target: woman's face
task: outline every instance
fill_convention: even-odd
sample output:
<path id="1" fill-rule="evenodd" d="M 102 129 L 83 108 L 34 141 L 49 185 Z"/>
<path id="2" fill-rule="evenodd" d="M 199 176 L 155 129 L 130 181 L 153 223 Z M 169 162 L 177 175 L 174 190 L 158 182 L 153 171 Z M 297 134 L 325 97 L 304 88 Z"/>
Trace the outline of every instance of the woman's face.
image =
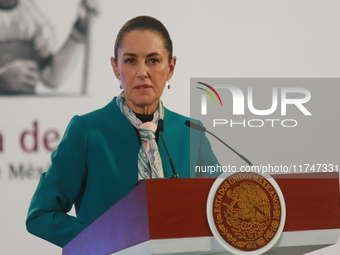
<path id="1" fill-rule="evenodd" d="M 135 30 L 124 35 L 121 46 L 118 50 L 117 59 L 111 58 L 111 63 L 116 77 L 121 81 L 124 92 L 125 101 L 134 112 L 144 114 L 152 114 L 156 109 L 167 80 L 171 78 L 173 74 L 176 62 L 176 58 L 174 56 L 169 64 L 168 58 L 168 52 L 163 45 L 162 38 L 158 33 L 145 30 Z"/>

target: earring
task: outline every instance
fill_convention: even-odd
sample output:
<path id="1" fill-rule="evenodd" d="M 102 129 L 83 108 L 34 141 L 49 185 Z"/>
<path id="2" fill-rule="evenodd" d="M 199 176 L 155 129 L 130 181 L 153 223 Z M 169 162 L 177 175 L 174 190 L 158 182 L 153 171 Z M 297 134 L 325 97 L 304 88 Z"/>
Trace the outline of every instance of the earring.
<path id="1" fill-rule="evenodd" d="M 167 88 L 170 89 L 170 84 L 169 79 L 166 83 Z"/>
<path id="2" fill-rule="evenodd" d="M 119 79 L 119 88 L 122 89 L 121 79 L 120 81 Z"/>

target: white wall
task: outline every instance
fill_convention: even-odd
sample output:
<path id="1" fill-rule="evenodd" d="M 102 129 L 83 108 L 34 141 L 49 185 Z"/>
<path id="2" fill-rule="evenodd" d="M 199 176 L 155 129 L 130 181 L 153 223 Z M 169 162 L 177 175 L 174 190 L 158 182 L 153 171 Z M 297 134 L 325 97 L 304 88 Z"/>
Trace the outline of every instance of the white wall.
<path id="1" fill-rule="evenodd" d="M 130 18 L 140 15 L 151 15 L 161 20 L 169 30 L 174 44 L 174 54 L 178 57 L 175 74 L 171 81 L 172 89 L 164 91 L 163 102 L 169 109 L 189 116 L 189 88 L 190 78 L 221 77 L 339 77 L 340 67 L 340 19 L 339 14 L 340 2 L 336 0 L 297 0 L 276 1 L 270 0 L 218 1 L 176 0 L 170 1 L 148 0 L 138 1 L 99 1 L 101 13 L 93 22 L 91 34 L 91 52 L 89 92 L 86 97 L 39 96 L 31 97 L 0 97 L 0 133 L 3 137 L 3 150 L 0 154 L 0 254 L 61 254 L 61 249 L 29 234 L 26 230 L 24 224 L 30 200 L 38 182 L 38 168 L 47 169 L 50 153 L 43 148 L 42 138 L 45 132 L 52 128 L 62 135 L 70 118 L 76 114 L 81 114 L 103 106 L 119 93 L 118 82 L 112 73 L 110 63 L 115 37 L 122 25 Z M 47 14 L 56 29 L 58 40 L 56 48 L 64 41 L 76 16 L 78 1 L 56 0 L 34 0 L 42 11 Z M 19 136 L 23 131 L 31 129 L 34 121 L 38 122 L 38 153 L 24 153 L 19 144 Z M 77 91 L 80 83 L 81 60 L 70 77 L 55 95 L 71 91 Z M 21 163 L 30 174 L 34 174 L 29 178 L 14 178 L 9 170 L 11 164 L 17 168 Z M 339 254 L 340 244 L 310 254 Z M 42 93 L 49 92 L 41 88 Z"/>

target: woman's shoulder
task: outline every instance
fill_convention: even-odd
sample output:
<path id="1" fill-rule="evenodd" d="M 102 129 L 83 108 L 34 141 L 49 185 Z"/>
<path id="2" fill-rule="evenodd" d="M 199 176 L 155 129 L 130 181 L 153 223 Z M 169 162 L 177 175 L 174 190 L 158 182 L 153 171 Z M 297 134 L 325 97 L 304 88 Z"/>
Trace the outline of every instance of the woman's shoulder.
<path id="1" fill-rule="evenodd" d="M 110 117 L 115 115 L 120 112 L 115 102 L 115 99 L 112 99 L 110 102 L 103 107 L 81 115 L 78 116 L 85 121 L 90 121 L 103 119 L 110 118 Z"/>
<path id="2" fill-rule="evenodd" d="M 69 124 L 70 125 L 74 124 L 72 123 L 77 123 L 87 129 L 96 129 L 102 127 L 115 125 L 113 124 L 118 123 L 124 123 L 125 120 L 119 109 L 116 104 L 114 98 L 113 100 L 103 107 L 87 113 L 80 115 L 75 115 L 71 120 Z"/>
<path id="3" fill-rule="evenodd" d="M 164 108 L 164 113 L 165 117 L 173 120 L 174 118 L 174 120 L 178 119 L 189 120 L 190 118 L 186 116 L 180 114 L 172 111 L 168 109 L 165 106 Z"/>
<path id="4" fill-rule="evenodd" d="M 191 121 L 197 124 L 202 125 L 201 121 L 179 114 L 175 112 L 171 111 L 168 109 L 164 107 L 164 110 L 165 118 L 170 121 L 176 121 L 185 123 L 187 121 Z"/>

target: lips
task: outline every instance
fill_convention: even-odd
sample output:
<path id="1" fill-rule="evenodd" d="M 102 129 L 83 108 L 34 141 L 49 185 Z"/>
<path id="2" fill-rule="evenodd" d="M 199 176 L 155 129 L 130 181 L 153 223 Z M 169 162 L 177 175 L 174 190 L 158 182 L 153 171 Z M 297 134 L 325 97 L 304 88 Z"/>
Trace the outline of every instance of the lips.
<path id="1" fill-rule="evenodd" d="M 138 85 L 134 86 L 134 89 L 136 89 L 140 90 L 152 88 L 152 86 L 148 84 L 140 84 L 142 85 Z"/>

